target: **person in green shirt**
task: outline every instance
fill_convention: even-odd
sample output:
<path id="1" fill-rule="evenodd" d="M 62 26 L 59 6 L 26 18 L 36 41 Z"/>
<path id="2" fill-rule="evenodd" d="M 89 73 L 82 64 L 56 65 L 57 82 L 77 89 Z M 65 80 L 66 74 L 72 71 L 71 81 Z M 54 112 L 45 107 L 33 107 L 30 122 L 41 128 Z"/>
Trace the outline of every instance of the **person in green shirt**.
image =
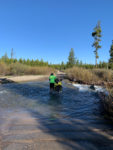
<path id="1" fill-rule="evenodd" d="M 54 86 L 56 77 L 52 72 L 49 77 L 50 86 L 50 90 L 54 90 Z"/>

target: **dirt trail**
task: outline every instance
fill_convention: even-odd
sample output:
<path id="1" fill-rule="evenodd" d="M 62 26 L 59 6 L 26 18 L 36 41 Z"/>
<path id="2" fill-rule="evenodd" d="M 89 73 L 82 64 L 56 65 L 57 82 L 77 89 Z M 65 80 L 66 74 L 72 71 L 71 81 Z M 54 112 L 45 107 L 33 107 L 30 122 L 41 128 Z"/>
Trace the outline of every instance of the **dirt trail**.
<path id="1" fill-rule="evenodd" d="M 104 124 L 103 126 L 97 125 L 93 126 L 84 121 L 77 119 L 72 120 L 72 122 L 64 120 L 60 122 L 48 121 L 47 123 L 46 120 L 39 120 L 38 117 L 33 117 L 29 112 L 20 110 L 15 111 L 7 113 L 9 114 L 5 113 L 2 117 L 4 118 L 4 122 L 2 122 L 0 127 L 1 139 L 1 150 L 97 150 L 97 145 L 99 150 L 104 150 L 105 145 L 109 145 L 109 150 L 113 150 L 113 132 L 109 133 L 105 133 L 105 129 L 106 131 Z M 104 130 L 100 129 L 104 127 Z"/>

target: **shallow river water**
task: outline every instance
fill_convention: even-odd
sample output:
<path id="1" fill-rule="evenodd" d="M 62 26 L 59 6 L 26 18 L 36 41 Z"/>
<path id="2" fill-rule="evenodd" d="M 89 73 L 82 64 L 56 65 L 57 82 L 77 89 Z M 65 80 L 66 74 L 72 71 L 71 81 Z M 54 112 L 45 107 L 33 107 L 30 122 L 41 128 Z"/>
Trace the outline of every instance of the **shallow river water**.
<path id="1" fill-rule="evenodd" d="M 63 89 L 61 93 L 49 93 L 49 85 L 48 81 L 41 81 L 39 82 L 17 83 L 0 85 L 0 143 L 1 149 L 6 150 L 42 150 L 88 150 L 86 149 L 93 150 L 113 150 L 113 128 L 112 123 L 104 118 L 103 109 L 101 105 L 100 98 L 98 97 L 97 90 L 95 91 L 90 90 L 89 88 L 81 85 L 72 85 L 67 83 L 63 83 Z"/>

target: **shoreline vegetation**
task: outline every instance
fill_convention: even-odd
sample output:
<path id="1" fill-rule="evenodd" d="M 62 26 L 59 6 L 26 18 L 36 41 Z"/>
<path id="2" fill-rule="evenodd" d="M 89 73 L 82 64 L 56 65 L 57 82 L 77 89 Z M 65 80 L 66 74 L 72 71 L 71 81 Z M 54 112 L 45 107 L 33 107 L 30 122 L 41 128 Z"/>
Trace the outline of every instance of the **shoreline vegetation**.
<path id="1" fill-rule="evenodd" d="M 56 72 L 55 69 L 48 66 L 31 66 L 19 63 L 19 62 L 8 64 L 4 62 L 1 62 L 0 65 L 0 83 L 3 84 L 7 83 L 20 82 L 24 82 L 38 80 L 43 80 L 48 78 L 50 73 L 52 72 Z"/>
<path id="2" fill-rule="evenodd" d="M 107 113 L 107 118 L 111 119 L 113 121 L 113 81 L 113 70 L 107 69 L 103 69 L 97 68 L 99 69 L 94 68 L 92 69 L 88 69 L 81 67 L 80 67 L 74 66 L 76 67 L 72 67 L 65 69 L 61 69 L 62 73 L 65 74 L 66 74 L 66 78 L 70 81 L 75 83 L 91 85 L 99 85 L 105 87 L 109 93 L 109 95 L 108 96 L 103 93 L 99 93 L 100 98 L 101 97 L 104 108 Z M 37 80 L 43 80 L 48 79 L 50 73 L 52 72 L 56 73 L 58 70 L 57 68 L 48 66 L 29 66 L 18 62 L 10 64 L 7 64 L 2 62 L 1 64 L 0 62 L 0 82 L 1 84 L 17 82 L 25 82 Z"/>
<path id="3" fill-rule="evenodd" d="M 13 58 L 13 49 L 11 54 L 11 58 L 8 57 L 6 52 L 0 59 L 0 68 L 1 84 L 5 83 L 18 82 L 23 82 L 36 80 L 40 80 L 50 75 L 51 72 L 55 73 L 59 70 L 64 72 L 65 74 L 66 72 L 66 78 L 70 80 L 72 82 L 83 84 L 104 86 L 109 92 L 109 96 L 104 96 L 104 92 L 101 96 L 105 109 L 108 113 L 113 115 L 113 107 L 111 107 L 113 102 L 113 43 L 112 43 L 110 51 L 110 60 L 107 62 L 100 62 L 95 64 L 97 65 L 91 64 L 86 64 L 76 58 L 74 54 L 74 50 L 72 47 L 69 54 L 68 60 L 66 63 L 62 62 L 59 64 L 53 64 L 43 61 L 43 59 L 40 60 L 36 59 L 37 60 L 24 59 L 20 58 L 20 59 Z M 95 57 L 97 57 L 97 53 L 95 50 Z M 96 35 L 95 31 L 93 34 Z"/>
<path id="4" fill-rule="evenodd" d="M 7 64 L 2 62 L 1 64 L 0 62 L 0 75 L 3 76 L 11 76 L 26 75 L 48 75 L 52 72 L 55 72 L 55 69 L 48 66 L 30 66 L 16 62 L 17 63 Z"/>
<path id="5" fill-rule="evenodd" d="M 86 69 L 75 67 L 71 68 L 70 68 L 65 71 L 65 74 L 66 72 L 68 78 L 71 82 L 83 84 L 92 85 L 99 85 L 105 87 L 109 94 L 110 95 L 106 95 L 105 93 L 99 93 L 100 98 L 101 98 L 104 109 L 107 115 L 106 114 L 106 118 L 108 118 L 112 120 L 113 122 L 113 70 L 101 69 Z"/>
<path id="6" fill-rule="evenodd" d="M 66 69 L 65 72 L 66 73 L 69 80 L 72 81 L 82 84 L 93 85 L 91 84 L 96 85 L 106 86 L 108 87 L 113 86 L 113 70 L 101 69 L 85 69 L 81 67 L 71 67 L 73 68 Z"/>

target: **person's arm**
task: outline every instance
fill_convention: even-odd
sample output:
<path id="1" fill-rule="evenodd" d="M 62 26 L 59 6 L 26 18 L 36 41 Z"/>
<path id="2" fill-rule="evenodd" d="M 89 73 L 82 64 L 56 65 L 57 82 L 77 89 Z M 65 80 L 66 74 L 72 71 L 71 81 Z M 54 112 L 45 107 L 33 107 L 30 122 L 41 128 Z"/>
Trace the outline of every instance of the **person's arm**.
<path id="1" fill-rule="evenodd" d="M 50 82 L 50 78 L 49 76 L 49 80 Z"/>

